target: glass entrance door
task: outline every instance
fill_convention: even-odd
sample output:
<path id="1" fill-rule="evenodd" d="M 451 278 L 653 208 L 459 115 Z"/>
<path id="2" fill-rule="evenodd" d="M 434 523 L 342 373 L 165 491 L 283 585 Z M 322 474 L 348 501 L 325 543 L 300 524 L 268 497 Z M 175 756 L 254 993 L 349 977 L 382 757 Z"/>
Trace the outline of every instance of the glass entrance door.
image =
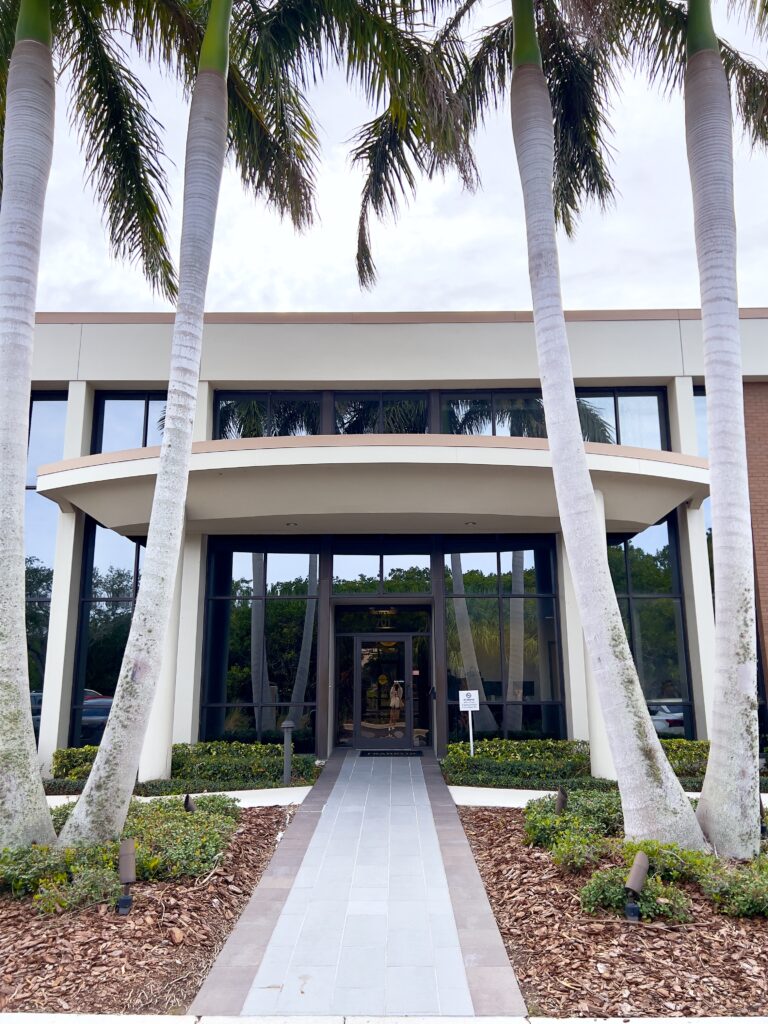
<path id="1" fill-rule="evenodd" d="M 355 746 L 362 748 L 383 749 L 410 749 L 414 746 L 413 725 L 413 659 L 411 637 L 389 637 L 385 640 L 378 637 L 357 637 L 355 644 L 355 675 L 354 694 Z"/>

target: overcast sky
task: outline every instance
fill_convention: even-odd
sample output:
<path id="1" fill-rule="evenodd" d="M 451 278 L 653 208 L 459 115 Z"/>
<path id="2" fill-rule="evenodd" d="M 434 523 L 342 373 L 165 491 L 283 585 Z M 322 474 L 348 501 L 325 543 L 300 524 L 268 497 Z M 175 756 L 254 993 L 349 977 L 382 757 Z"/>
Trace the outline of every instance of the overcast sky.
<path id="1" fill-rule="evenodd" d="M 213 311 L 473 310 L 530 308 L 522 202 L 506 106 L 477 139 L 477 157 L 484 184 L 475 195 L 464 192 L 455 176 L 421 184 L 418 195 L 395 223 L 375 224 L 372 236 L 380 280 L 373 290 L 362 293 L 357 284 L 353 257 L 361 177 L 349 167 L 347 140 L 367 115 L 364 106 L 337 76 L 310 95 L 320 125 L 324 159 L 318 179 L 318 216 L 316 226 L 301 235 L 244 193 L 232 168 L 225 170 L 206 307 Z M 561 265 L 566 309 L 696 307 L 699 303 L 681 97 L 662 98 L 639 79 L 626 80 L 613 110 L 615 160 L 613 170 L 619 193 L 617 205 L 606 214 L 586 210 L 574 241 L 561 238 Z M 167 310 L 169 305 L 153 295 L 137 270 L 118 264 L 109 256 L 99 213 L 84 182 L 83 162 L 66 118 L 66 93 L 60 92 L 54 158 L 45 219 L 38 308 L 46 311 Z M 737 130 L 736 173 L 740 301 L 743 306 L 768 306 L 767 154 L 752 152 Z M 174 256 L 178 249 L 186 110 L 172 81 L 141 71 L 154 99 L 156 115 L 165 126 L 173 205 L 170 216 Z M 720 16 L 717 26 L 722 35 L 765 63 L 766 43 L 756 45 L 749 32 Z M 486 3 L 486 18 L 495 21 L 507 16 L 509 3 Z"/>

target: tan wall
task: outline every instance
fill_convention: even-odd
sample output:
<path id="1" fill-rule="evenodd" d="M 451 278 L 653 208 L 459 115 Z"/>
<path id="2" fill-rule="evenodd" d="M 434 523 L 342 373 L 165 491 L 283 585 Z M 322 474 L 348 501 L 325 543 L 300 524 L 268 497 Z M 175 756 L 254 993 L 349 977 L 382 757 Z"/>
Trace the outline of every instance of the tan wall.
<path id="1" fill-rule="evenodd" d="M 762 650 L 763 664 L 768 665 L 766 642 L 768 638 L 768 383 L 747 383 L 744 387 L 746 436 L 747 444 L 754 549 L 755 553 L 757 611 Z"/>
<path id="2" fill-rule="evenodd" d="M 348 387 L 374 382 L 383 386 L 536 385 L 538 377 L 532 321 L 529 313 L 483 313 L 306 314 L 302 315 L 211 314 L 207 317 L 201 378 L 219 386 Z M 33 369 L 34 380 L 40 384 L 84 380 L 99 386 L 160 386 L 167 378 L 172 322 L 167 314 L 39 314 Z M 663 383 L 679 375 L 702 377 L 701 325 L 694 311 L 659 310 L 567 313 L 575 378 L 582 384 Z M 747 377 L 768 377 L 768 310 L 742 310 L 745 369 Z"/>

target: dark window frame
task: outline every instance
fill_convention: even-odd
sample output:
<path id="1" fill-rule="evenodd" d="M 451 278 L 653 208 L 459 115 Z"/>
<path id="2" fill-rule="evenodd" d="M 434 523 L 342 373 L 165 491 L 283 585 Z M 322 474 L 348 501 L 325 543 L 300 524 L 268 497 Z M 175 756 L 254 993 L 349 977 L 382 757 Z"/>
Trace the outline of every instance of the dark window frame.
<path id="1" fill-rule="evenodd" d="M 226 440 L 221 433 L 221 407 L 223 402 L 247 399 L 255 401 L 264 400 L 267 406 L 267 424 L 271 426 L 272 416 L 272 405 L 274 400 L 289 401 L 318 402 L 318 434 L 308 436 L 321 436 L 324 432 L 323 397 L 325 393 L 321 390 L 281 390 L 215 389 L 213 400 L 213 440 Z M 261 436 L 291 436 L 267 433 Z"/>
<path id="2" fill-rule="evenodd" d="M 397 399 L 423 401 L 425 405 L 425 430 L 418 435 L 431 433 L 430 400 L 430 389 L 409 389 L 405 390 L 389 389 L 374 390 L 358 389 L 333 390 L 333 433 L 339 436 L 363 436 L 361 435 L 349 435 L 339 431 L 336 413 L 336 403 L 340 400 L 378 401 L 377 426 L 375 433 L 381 434 L 390 433 L 384 430 L 384 406 L 386 401 Z"/>
<path id="3" fill-rule="evenodd" d="M 167 390 L 158 389 L 116 390 L 112 389 L 95 391 L 93 405 L 93 418 L 90 450 L 92 454 L 102 454 L 105 405 L 106 401 L 144 401 L 141 447 L 147 447 L 147 441 L 149 422 L 149 405 L 151 401 L 167 401 Z"/>

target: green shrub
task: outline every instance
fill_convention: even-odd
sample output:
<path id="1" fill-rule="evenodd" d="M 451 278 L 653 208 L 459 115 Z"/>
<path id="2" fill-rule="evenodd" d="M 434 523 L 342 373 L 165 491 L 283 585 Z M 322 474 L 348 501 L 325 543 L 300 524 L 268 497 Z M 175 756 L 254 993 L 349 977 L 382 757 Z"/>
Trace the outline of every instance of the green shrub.
<path id="1" fill-rule="evenodd" d="M 582 909 L 589 913 L 596 913 L 600 911 L 623 913 L 627 898 L 625 887 L 627 875 L 626 869 L 619 867 L 612 867 L 595 872 L 580 892 L 580 901 Z M 681 922 L 689 920 L 690 914 L 690 903 L 685 893 L 674 886 L 666 883 L 656 876 L 649 876 L 638 900 L 642 920 L 651 920 L 657 917 L 662 917 Z"/>
<path id="2" fill-rule="evenodd" d="M 98 746 L 86 746 L 78 748 L 68 748 L 56 750 L 52 758 L 52 774 L 54 779 L 73 779 L 82 780 L 86 778 L 93 764 L 98 750 Z"/>
<path id="3" fill-rule="evenodd" d="M 552 849 L 563 836 L 569 835 L 571 845 L 578 835 L 589 841 L 621 835 L 623 828 L 623 819 L 618 791 L 604 793 L 574 792 L 570 794 L 566 811 L 559 815 L 555 813 L 555 798 L 550 796 L 529 802 L 524 811 L 524 826 L 527 839 L 531 845 Z"/>
<path id="4" fill-rule="evenodd" d="M 637 852 L 642 851 L 649 857 L 649 874 L 668 882 L 699 882 L 717 868 L 718 862 L 715 856 L 701 852 L 683 850 L 675 844 L 666 844 L 654 841 L 624 842 L 622 853 L 628 869 L 631 865 Z"/>
<path id="5" fill-rule="evenodd" d="M 580 873 L 590 869 L 594 869 L 610 851 L 610 846 L 608 840 L 592 835 L 587 837 L 583 832 L 567 830 L 559 835 L 551 849 L 552 859 L 561 869 L 573 873 Z"/>
<path id="6" fill-rule="evenodd" d="M 736 867 L 723 867 L 711 873 L 702 880 L 701 887 L 705 895 L 712 900 L 718 910 L 728 915 L 741 917 L 768 916 L 768 857 L 764 854 L 751 863 Z"/>
<path id="7" fill-rule="evenodd" d="M 683 739 L 662 739 L 661 744 L 674 772 L 679 776 L 703 777 L 707 764 L 710 745 L 708 741 L 694 741 Z"/>
<path id="8" fill-rule="evenodd" d="M 213 869 L 227 846 L 236 827 L 239 813 L 236 801 L 219 795 L 198 798 L 195 813 L 185 812 L 182 800 L 132 801 L 123 835 L 136 840 L 136 868 L 138 880 L 157 880 L 207 874 Z M 0 890 L 8 891 L 15 897 L 32 896 L 40 909 L 47 912 L 66 910 L 96 902 L 115 902 L 120 890 L 117 870 L 120 844 L 113 842 L 93 847 L 81 846 L 63 849 L 42 846 L 0 851 Z M 54 809 L 54 820 L 57 828 L 61 828 L 73 804 Z"/>
<path id="9" fill-rule="evenodd" d="M 75 805 L 75 801 L 71 801 L 57 806 L 50 809 L 51 816 L 54 828 L 57 834 L 60 833 Z"/>
<path id="10" fill-rule="evenodd" d="M 451 743 L 441 764 L 447 783 L 455 785 L 507 786 L 514 788 L 543 788 L 541 782 L 552 780 L 555 789 L 562 779 L 590 778 L 589 753 L 588 744 L 576 741 L 487 739 L 479 741 L 475 746 L 475 757 L 471 757 L 469 743 Z"/>

